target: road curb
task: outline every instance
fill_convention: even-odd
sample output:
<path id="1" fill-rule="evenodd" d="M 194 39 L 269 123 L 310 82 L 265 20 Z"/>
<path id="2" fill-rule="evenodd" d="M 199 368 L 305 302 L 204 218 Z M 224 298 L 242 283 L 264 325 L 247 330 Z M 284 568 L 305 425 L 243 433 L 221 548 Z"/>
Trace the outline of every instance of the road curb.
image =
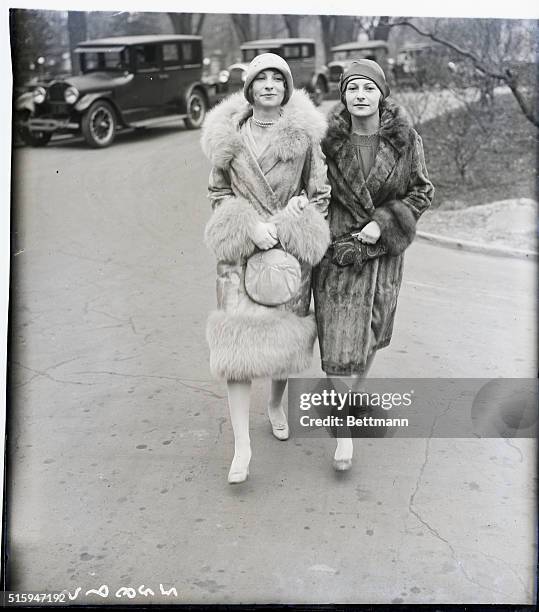
<path id="1" fill-rule="evenodd" d="M 532 260 L 537 260 L 538 256 L 536 252 L 505 247 L 489 245 L 487 244 L 464 240 L 418 231 L 416 237 L 424 241 L 454 249 L 480 253 L 497 256 L 518 258 Z"/>

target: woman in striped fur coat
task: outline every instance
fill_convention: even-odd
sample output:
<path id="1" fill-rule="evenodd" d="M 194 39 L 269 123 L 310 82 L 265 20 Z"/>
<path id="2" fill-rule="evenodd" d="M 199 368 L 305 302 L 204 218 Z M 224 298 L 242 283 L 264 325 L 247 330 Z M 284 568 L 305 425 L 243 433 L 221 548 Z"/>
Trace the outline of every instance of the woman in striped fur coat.
<path id="1" fill-rule="evenodd" d="M 353 376 L 361 380 L 367 373 L 377 351 L 390 343 L 398 296 L 403 274 L 403 254 L 414 238 L 416 222 L 432 201 L 434 189 L 428 178 L 421 138 L 411 126 L 401 108 L 387 100 L 389 90 L 383 70 L 376 62 L 362 59 L 352 63 L 341 77 L 341 103 L 330 117 L 328 131 L 321 147 L 326 157 L 331 193 L 328 218 L 333 243 L 314 273 L 313 284 L 318 332 L 323 369 L 329 376 Z M 338 438 L 334 461 L 335 470 L 348 470 L 351 466 L 353 447 L 351 437 Z M 353 246 L 343 255 L 339 242 Z"/>

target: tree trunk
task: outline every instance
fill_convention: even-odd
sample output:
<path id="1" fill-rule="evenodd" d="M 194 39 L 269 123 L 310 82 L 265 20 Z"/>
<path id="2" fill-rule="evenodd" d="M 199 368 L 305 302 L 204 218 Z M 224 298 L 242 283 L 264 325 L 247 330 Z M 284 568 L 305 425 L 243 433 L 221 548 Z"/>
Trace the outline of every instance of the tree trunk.
<path id="1" fill-rule="evenodd" d="M 373 39 L 377 40 L 388 41 L 390 30 L 390 17 L 386 16 L 382 16 L 379 20 L 377 25 L 375 26 L 373 34 Z"/>
<path id="2" fill-rule="evenodd" d="M 333 16 L 321 15 L 320 18 L 322 35 L 325 54 L 325 63 L 331 62 L 331 47 L 342 43 L 351 42 L 355 40 L 354 32 L 356 28 L 356 21 L 353 17 L 347 16 Z"/>
<path id="3" fill-rule="evenodd" d="M 168 15 L 171 20 L 173 28 L 175 34 L 192 34 L 192 21 L 193 13 L 175 13 L 169 12 Z"/>
<path id="4" fill-rule="evenodd" d="M 240 44 L 253 39 L 252 34 L 251 22 L 249 14 L 231 14 L 233 25 Z"/>
<path id="5" fill-rule="evenodd" d="M 324 49 L 324 63 L 327 64 L 331 59 L 331 50 L 333 33 L 335 16 L 320 15 L 321 31 Z"/>
<path id="6" fill-rule="evenodd" d="M 299 33 L 299 27 L 302 16 L 298 15 L 283 15 L 284 20 L 289 38 L 299 38 L 300 34 Z"/>
<path id="7" fill-rule="evenodd" d="M 87 25 L 86 12 L 78 11 L 68 11 L 68 25 L 69 41 L 71 64 L 71 72 L 77 75 L 80 71 L 79 62 L 74 51 L 79 43 L 87 39 Z"/>

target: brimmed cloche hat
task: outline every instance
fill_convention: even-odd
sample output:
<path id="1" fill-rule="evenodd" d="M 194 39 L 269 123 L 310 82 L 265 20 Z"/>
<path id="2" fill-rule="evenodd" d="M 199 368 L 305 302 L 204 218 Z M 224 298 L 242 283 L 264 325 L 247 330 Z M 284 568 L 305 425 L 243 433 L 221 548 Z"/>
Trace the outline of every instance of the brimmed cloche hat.
<path id="1" fill-rule="evenodd" d="M 251 85 L 256 76 L 261 72 L 268 69 L 273 69 L 279 71 L 284 77 L 286 86 L 282 105 L 287 103 L 293 91 L 293 78 L 289 67 L 286 61 L 278 55 L 271 53 L 264 53 L 255 57 L 250 63 L 247 69 L 244 85 L 244 96 L 250 104 L 253 104 Z"/>
<path id="2" fill-rule="evenodd" d="M 371 80 L 378 88 L 381 92 L 384 99 L 388 97 L 390 93 L 390 89 L 387 83 L 384 71 L 378 63 L 372 60 L 364 59 L 359 59 L 352 62 L 343 72 L 340 79 L 340 90 L 342 103 L 345 103 L 345 93 L 347 85 L 352 79 L 363 78 Z"/>

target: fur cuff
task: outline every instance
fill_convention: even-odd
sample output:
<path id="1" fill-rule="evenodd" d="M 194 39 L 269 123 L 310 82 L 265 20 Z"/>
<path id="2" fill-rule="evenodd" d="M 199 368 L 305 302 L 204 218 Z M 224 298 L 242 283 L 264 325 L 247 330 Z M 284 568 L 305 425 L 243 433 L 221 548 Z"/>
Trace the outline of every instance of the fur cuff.
<path id="1" fill-rule="evenodd" d="M 251 255 L 255 250 L 255 245 L 250 236 L 252 227 L 261 220 L 256 212 L 248 202 L 239 198 L 230 198 L 220 204 L 215 209 L 205 228 L 204 240 L 209 249 L 211 249 L 219 261 L 237 261 Z"/>
<path id="2" fill-rule="evenodd" d="M 278 212 L 270 219 L 276 226 L 279 239 L 284 248 L 302 261 L 314 266 L 321 261 L 330 243 L 330 233 L 328 224 L 323 215 L 312 205 L 308 205 L 299 218 L 295 218 L 284 209 Z"/>
<path id="3" fill-rule="evenodd" d="M 373 220 L 377 222 L 381 230 L 381 241 L 386 247 L 389 255 L 397 255 L 403 252 L 411 243 L 415 237 L 416 225 L 416 220 L 411 210 L 402 202 L 398 200 L 394 200 L 375 209 Z"/>

